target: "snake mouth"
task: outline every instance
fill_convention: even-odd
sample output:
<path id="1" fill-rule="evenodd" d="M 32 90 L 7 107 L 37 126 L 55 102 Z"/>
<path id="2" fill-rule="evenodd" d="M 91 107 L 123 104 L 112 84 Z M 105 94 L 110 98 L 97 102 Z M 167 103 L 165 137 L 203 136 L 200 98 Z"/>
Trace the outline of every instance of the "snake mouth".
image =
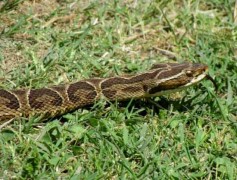
<path id="1" fill-rule="evenodd" d="M 192 84 L 195 84 L 203 79 L 206 79 L 211 81 L 214 86 L 216 92 L 218 88 L 218 87 L 215 80 L 208 74 L 208 66 L 205 65 L 204 67 L 200 68 L 199 75 L 200 73 L 200 75 L 191 80 L 192 81 L 185 86 L 188 86 Z"/>
<path id="2" fill-rule="evenodd" d="M 206 69 L 202 70 L 203 71 L 196 73 L 199 75 L 197 75 L 192 78 L 190 78 L 190 81 L 186 84 L 182 86 L 187 87 L 188 87 L 198 83 L 199 82 L 208 76 L 207 71 L 208 73 L 208 69 Z"/>
<path id="3" fill-rule="evenodd" d="M 218 88 L 218 87 L 215 80 L 210 76 L 207 72 L 207 70 L 205 71 L 206 73 L 204 73 L 200 75 L 195 78 L 193 78 L 190 82 L 185 85 L 186 86 L 190 86 L 199 82 L 203 79 L 206 79 L 211 81 L 214 86 L 216 92 Z"/>

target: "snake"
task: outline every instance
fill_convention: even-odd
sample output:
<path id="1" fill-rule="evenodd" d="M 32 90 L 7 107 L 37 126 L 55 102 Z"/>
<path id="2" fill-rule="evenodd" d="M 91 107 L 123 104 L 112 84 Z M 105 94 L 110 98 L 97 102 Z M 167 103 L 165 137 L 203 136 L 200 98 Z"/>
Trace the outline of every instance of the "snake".
<path id="1" fill-rule="evenodd" d="M 55 85 L 37 89 L 26 88 L 11 90 L 0 88 L 0 124 L 12 119 L 27 118 L 34 116 L 39 116 L 43 119 L 53 118 L 57 116 L 62 115 L 75 110 L 94 103 L 101 99 L 104 99 L 108 101 L 122 101 L 130 99 L 146 98 L 149 97 L 159 96 L 184 89 L 199 82 L 207 76 L 208 66 L 201 63 L 196 63 L 184 62 L 182 63 L 161 63 L 153 65 L 152 68 L 142 73 L 139 73 L 135 75 L 125 76 L 117 76 L 105 78 L 94 78 L 86 79 L 71 83 Z"/>

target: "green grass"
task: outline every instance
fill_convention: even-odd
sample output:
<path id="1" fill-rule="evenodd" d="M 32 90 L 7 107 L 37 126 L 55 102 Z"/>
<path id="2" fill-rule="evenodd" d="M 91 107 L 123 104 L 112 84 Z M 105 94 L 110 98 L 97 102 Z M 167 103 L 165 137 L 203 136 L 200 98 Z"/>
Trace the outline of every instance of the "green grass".
<path id="1" fill-rule="evenodd" d="M 56 1 L 49 1 L 45 0 L 33 1 L 12 0 L 0 2 L 0 79 L 2 88 L 11 89 L 27 87 L 35 88 L 93 77 L 106 77 L 114 75 L 133 74 L 149 69 L 151 65 L 159 62 L 178 61 L 202 62 L 208 65 L 210 74 L 216 81 L 218 88 L 216 93 L 211 82 L 205 81 L 178 94 L 164 97 L 156 97 L 153 101 L 135 100 L 123 103 L 112 103 L 101 101 L 90 108 L 83 108 L 59 118 L 43 123 L 34 118 L 15 121 L 3 129 L 0 133 L 0 178 L 5 179 L 111 179 L 237 179 L 237 42 L 237 26 L 233 17 L 235 4 L 233 0 L 187 1 L 107 1 L 78 1 L 74 0 Z M 161 52 L 160 49 L 167 50 L 173 59 Z"/>

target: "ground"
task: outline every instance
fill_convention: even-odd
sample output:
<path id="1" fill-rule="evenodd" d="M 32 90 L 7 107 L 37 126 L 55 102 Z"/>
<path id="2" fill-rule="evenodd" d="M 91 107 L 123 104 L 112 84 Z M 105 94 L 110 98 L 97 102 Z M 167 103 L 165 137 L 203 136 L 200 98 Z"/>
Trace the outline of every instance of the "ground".
<path id="1" fill-rule="evenodd" d="M 15 89 L 28 87 L 37 88 L 93 77 L 105 77 L 143 72 L 153 64 L 163 62 L 180 62 L 184 61 L 204 63 L 209 66 L 209 73 L 215 80 L 218 88 L 216 92 L 212 83 L 206 80 L 199 84 L 179 93 L 147 100 L 132 100 L 124 103 L 100 101 L 91 107 L 84 108 L 46 122 L 40 122 L 37 118 L 21 119 L 13 122 L 2 129 L 0 133 L 0 178 L 5 179 L 57 179 L 184 179 L 237 179 L 237 35 L 237 5 L 234 0 L 221 0 L 199 1 L 183 0 L 159 1 L 151 0 L 143 1 L 129 0 L 125 1 L 67 0 L 6 0 L 0 2 L 0 76 L 1 88 L 8 89 Z"/>

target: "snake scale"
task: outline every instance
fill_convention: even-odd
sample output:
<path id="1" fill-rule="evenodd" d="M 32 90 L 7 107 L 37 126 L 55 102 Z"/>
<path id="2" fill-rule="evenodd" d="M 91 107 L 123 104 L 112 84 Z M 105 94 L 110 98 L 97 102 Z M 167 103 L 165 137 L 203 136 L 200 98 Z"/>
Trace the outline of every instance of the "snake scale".
<path id="1" fill-rule="evenodd" d="M 82 80 L 77 82 L 48 87 L 49 88 L 33 89 L 26 89 L 10 90 L 0 89 L 0 124 L 4 121 L 14 118 L 15 119 L 22 117 L 26 117 L 37 115 L 39 115 L 46 119 L 54 117 L 77 109 L 86 105 L 89 105 L 102 98 L 111 101 L 119 100 L 120 101 L 135 98 L 149 97 L 162 95 L 171 91 L 176 91 L 197 83 L 207 76 L 208 67 L 203 64 L 183 62 L 185 63 L 163 63 L 154 65 L 149 71 L 139 74 L 127 77 L 94 78 Z"/>

